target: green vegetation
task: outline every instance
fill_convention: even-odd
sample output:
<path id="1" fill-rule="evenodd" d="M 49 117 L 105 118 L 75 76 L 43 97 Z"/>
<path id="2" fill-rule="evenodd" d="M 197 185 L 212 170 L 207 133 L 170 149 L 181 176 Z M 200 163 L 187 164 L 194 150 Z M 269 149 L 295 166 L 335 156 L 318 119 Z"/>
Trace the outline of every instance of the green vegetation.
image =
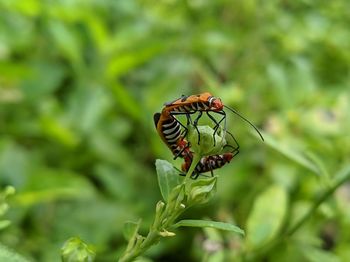
<path id="1" fill-rule="evenodd" d="M 253 129 L 234 114 L 228 113 L 228 130 L 234 134 L 241 146 L 240 153 L 227 165 L 216 171 L 216 194 L 208 203 L 186 210 L 175 227 L 176 236 L 164 239 L 147 251 L 139 261 L 350 261 L 350 203 L 349 199 L 350 153 L 350 2 L 345 0 L 323 1 L 288 1 L 130 0 L 126 1 L 90 0 L 26 0 L 0 0 L 0 261 L 61 261 L 61 249 L 65 244 L 66 257 L 92 261 L 96 251 L 95 261 L 117 261 L 127 247 L 127 239 L 137 231 L 146 236 L 154 219 L 154 207 L 163 196 L 171 194 L 171 187 L 159 190 L 155 165 L 155 159 L 165 159 L 180 169 L 181 159 L 173 161 L 171 153 L 158 136 L 152 118 L 154 113 L 160 111 L 164 103 L 180 96 L 208 91 L 242 113 L 262 130 L 266 142 L 261 142 Z M 228 224 L 237 225 L 245 231 L 245 236 L 221 228 Z"/>

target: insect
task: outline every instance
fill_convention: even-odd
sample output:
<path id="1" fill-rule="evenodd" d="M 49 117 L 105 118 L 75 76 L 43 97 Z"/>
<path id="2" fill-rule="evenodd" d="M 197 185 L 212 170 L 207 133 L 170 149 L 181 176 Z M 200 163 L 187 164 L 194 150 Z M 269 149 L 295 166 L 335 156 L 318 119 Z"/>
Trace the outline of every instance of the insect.
<path id="1" fill-rule="evenodd" d="M 184 162 L 182 165 L 182 171 L 187 172 L 192 162 L 193 154 L 190 150 L 190 146 L 186 139 L 183 138 L 181 134 L 181 124 L 168 114 L 154 113 L 154 122 L 158 132 L 160 136 L 164 143 L 168 146 L 175 156 L 174 159 L 179 156 L 184 158 Z M 234 155 L 238 154 L 238 148 L 234 148 L 234 153 L 227 153 L 220 155 L 216 155 L 203 157 L 197 165 L 191 177 L 195 180 L 202 173 L 211 172 L 215 169 L 219 168 L 226 164 L 230 162 Z"/>
<path id="2" fill-rule="evenodd" d="M 174 159 L 180 156 L 183 157 L 183 155 L 189 154 L 189 144 L 183 137 L 181 129 L 181 125 L 179 121 L 175 117 L 170 115 L 170 113 L 166 111 L 162 111 L 162 113 L 154 113 L 154 121 L 157 131 L 163 142 L 167 145 L 174 155 Z"/>
<path id="3" fill-rule="evenodd" d="M 218 155 L 207 156 L 202 158 L 196 166 L 192 174 L 191 173 L 191 178 L 196 179 L 198 178 L 200 174 L 208 172 L 211 172 L 211 176 L 213 176 L 213 170 L 216 169 L 220 168 L 231 161 L 234 156 L 238 154 L 239 150 L 234 153 L 226 153 Z M 182 165 L 182 168 L 181 166 L 183 172 L 188 172 L 192 162 L 192 158 L 189 158 L 185 157 L 185 161 Z"/>
<path id="4" fill-rule="evenodd" d="M 200 137 L 199 132 L 197 128 L 197 124 L 204 111 L 210 119 L 215 123 L 213 136 L 215 138 L 215 134 L 218 130 L 222 121 L 224 121 L 224 131 L 227 132 L 226 125 L 226 113 L 223 108 L 225 108 L 237 115 L 242 119 L 252 126 L 260 136 L 263 141 L 264 139 L 258 129 L 247 119 L 240 114 L 235 110 L 227 106 L 222 103 L 221 99 L 213 96 L 210 93 L 206 92 L 201 94 L 188 96 L 183 96 L 170 102 L 165 103 L 162 113 L 166 113 L 173 117 L 180 125 L 184 127 L 184 137 L 187 132 L 187 127 L 185 126 L 176 119 L 176 115 L 185 115 L 187 119 L 187 126 L 191 121 L 190 115 L 194 114 L 198 112 L 198 115 L 193 122 L 193 125 L 196 127 L 199 138 L 197 143 L 200 143 Z M 222 118 L 218 121 L 212 116 L 211 112 L 222 115 Z"/>
<path id="5" fill-rule="evenodd" d="M 187 172 L 189 169 L 193 158 L 193 154 L 190 150 L 190 144 L 187 142 L 186 137 L 188 130 L 187 126 L 191 123 L 196 128 L 198 135 L 198 145 L 200 142 L 200 136 L 197 124 L 204 111 L 214 123 L 214 146 L 215 144 L 215 134 L 221 126 L 220 124 L 224 121 L 224 126 L 223 131 L 231 136 L 236 146 L 226 145 L 234 150 L 230 153 L 227 153 L 203 157 L 197 165 L 191 177 L 195 179 L 202 173 L 209 172 L 209 170 L 213 176 L 213 170 L 221 167 L 227 163 L 229 163 L 233 157 L 239 153 L 239 145 L 237 141 L 231 133 L 227 131 L 226 124 L 226 113 L 223 108 L 225 108 L 231 111 L 252 126 L 263 140 L 264 140 L 258 129 L 247 119 L 240 114 L 235 110 L 223 104 L 220 98 L 215 97 L 207 92 L 202 94 L 187 96 L 183 96 L 170 102 L 164 104 L 165 106 L 161 113 L 154 114 L 154 122 L 159 135 L 163 141 L 170 149 L 174 155 L 174 159 L 180 156 L 185 159 L 181 169 Z M 182 124 L 176 117 L 181 115 L 186 116 L 187 121 L 187 125 Z M 216 120 L 211 113 L 215 113 L 223 116 L 218 120 Z M 196 118 L 192 121 L 191 115 L 197 114 Z"/>

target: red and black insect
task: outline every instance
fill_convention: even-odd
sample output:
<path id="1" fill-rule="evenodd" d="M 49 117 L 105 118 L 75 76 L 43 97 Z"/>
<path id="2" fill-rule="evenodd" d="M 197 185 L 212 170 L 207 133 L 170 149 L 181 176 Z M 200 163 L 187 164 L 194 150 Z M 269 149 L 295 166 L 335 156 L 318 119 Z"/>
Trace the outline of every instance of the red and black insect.
<path id="1" fill-rule="evenodd" d="M 184 95 L 179 98 L 167 103 L 165 103 L 165 107 L 163 109 L 162 114 L 166 112 L 168 114 L 172 116 L 176 119 L 175 115 L 185 115 L 187 118 L 187 126 L 190 121 L 190 115 L 198 113 L 198 115 L 193 122 L 193 126 L 197 127 L 197 124 L 204 111 L 210 119 L 214 122 L 214 135 L 218 130 L 222 121 L 224 121 L 224 131 L 227 132 L 226 125 L 226 113 L 223 108 L 225 108 L 237 115 L 242 119 L 252 126 L 257 132 L 263 141 L 263 137 L 257 128 L 247 119 L 240 114 L 235 110 L 227 106 L 222 103 L 221 99 L 213 96 L 210 93 L 206 92 L 201 94 L 188 96 L 184 96 Z M 211 114 L 212 112 L 223 116 L 218 122 Z M 185 130 L 185 135 L 187 131 L 187 127 L 178 122 L 183 126 Z M 198 143 L 201 141 L 199 136 Z M 197 131 L 199 133 L 198 128 Z"/>
<path id="2" fill-rule="evenodd" d="M 189 143 L 182 137 L 181 132 L 181 125 L 171 116 L 165 112 L 164 114 L 158 113 L 154 114 L 154 121 L 158 132 L 163 141 L 169 148 L 173 153 L 175 157 L 181 156 L 185 161 L 182 166 L 182 171 L 187 172 L 192 162 L 193 156 L 193 152 L 190 151 Z M 195 180 L 202 173 L 211 172 L 212 174 L 213 170 L 217 169 L 230 162 L 234 155 L 238 154 L 238 148 L 234 148 L 234 153 L 227 153 L 220 155 L 216 155 L 203 157 L 197 165 L 191 177 Z"/>
<path id="3" fill-rule="evenodd" d="M 161 113 L 156 113 L 154 116 L 154 122 L 159 135 L 164 142 L 174 154 L 174 159 L 179 156 L 184 158 L 185 160 L 182 166 L 182 171 L 188 171 L 193 159 L 193 154 L 190 150 L 190 146 L 185 138 L 187 134 L 188 130 L 187 126 L 191 124 L 196 128 L 199 136 L 198 143 L 200 143 L 200 134 L 197 125 L 204 111 L 214 123 L 214 144 L 215 142 L 215 134 L 218 130 L 222 121 L 224 121 L 224 132 L 227 132 L 233 139 L 236 145 L 237 146 L 226 145 L 233 148 L 232 152 L 219 155 L 215 155 L 203 157 L 197 165 L 191 177 L 195 179 L 202 173 L 208 172 L 221 167 L 230 161 L 235 155 L 239 153 L 239 145 L 237 141 L 231 133 L 226 130 L 226 113 L 223 108 L 226 108 L 237 115 L 252 126 L 258 133 L 262 140 L 264 140 L 258 129 L 248 120 L 233 109 L 223 104 L 220 98 L 215 97 L 207 92 L 202 94 L 187 96 L 183 96 L 170 102 L 166 103 Z M 186 116 L 187 121 L 187 125 L 181 123 L 176 117 L 180 115 Z M 211 113 L 222 115 L 221 119 L 217 121 Z M 198 114 L 193 122 L 191 116 L 191 115 Z"/>
<path id="4" fill-rule="evenodd" d="M 238 150 L 234 153 L 226 153 L 218 155 L 207 156 L 202 158 L 196 166 L 192 174 L 191 173 L 191 178 L 196 179 L 200 175 L 207 172 L 211 172 L 211 176 L 213 176 L 213 170 L 220 168 L 231 161 L 234 156 L 238 154 Z M 192 158 L 189 158 L 185 157 L 185 161 L 182 165 L 182 168 L 181 166 L 183 172 L 188 172 L 192 162 Z"/>

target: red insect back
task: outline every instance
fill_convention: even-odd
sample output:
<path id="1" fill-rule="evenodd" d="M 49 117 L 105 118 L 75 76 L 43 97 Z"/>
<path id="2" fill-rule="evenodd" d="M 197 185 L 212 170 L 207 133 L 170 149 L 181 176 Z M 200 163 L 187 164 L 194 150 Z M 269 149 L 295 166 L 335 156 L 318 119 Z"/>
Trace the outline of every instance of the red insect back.
<path id="1" fill-rule="evenodd" d="M 166 103 L 165 104 L 165 108 L 164 109 L 170 112 L 183 112 L 204 111 L 222 111 L 224 106 L 220 98 L 214 97 L 211 93 L 207 92 L 201 94 L 188 96 L 183 96 L 173 101 Z"/>

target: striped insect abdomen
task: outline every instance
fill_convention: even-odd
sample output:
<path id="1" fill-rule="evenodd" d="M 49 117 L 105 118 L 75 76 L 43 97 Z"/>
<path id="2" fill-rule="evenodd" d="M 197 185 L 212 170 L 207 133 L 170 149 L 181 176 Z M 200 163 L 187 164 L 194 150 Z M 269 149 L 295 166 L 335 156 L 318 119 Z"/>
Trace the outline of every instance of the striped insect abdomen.
<path id="1" fill-rule="evenodd" d="M 165 116 L 164 114 L 156 113 L 154 116 L 154 121 L 158 132 L 164 143 L 168 146 L 175 156 L 178 156 L 185 146 L 186 148 L 187 146 L 187 141 L 183 139 L 182 140 L 181 131 L 181 126 L 177 120 L 173 117 L 169 115 L 170 116 Z"/>

